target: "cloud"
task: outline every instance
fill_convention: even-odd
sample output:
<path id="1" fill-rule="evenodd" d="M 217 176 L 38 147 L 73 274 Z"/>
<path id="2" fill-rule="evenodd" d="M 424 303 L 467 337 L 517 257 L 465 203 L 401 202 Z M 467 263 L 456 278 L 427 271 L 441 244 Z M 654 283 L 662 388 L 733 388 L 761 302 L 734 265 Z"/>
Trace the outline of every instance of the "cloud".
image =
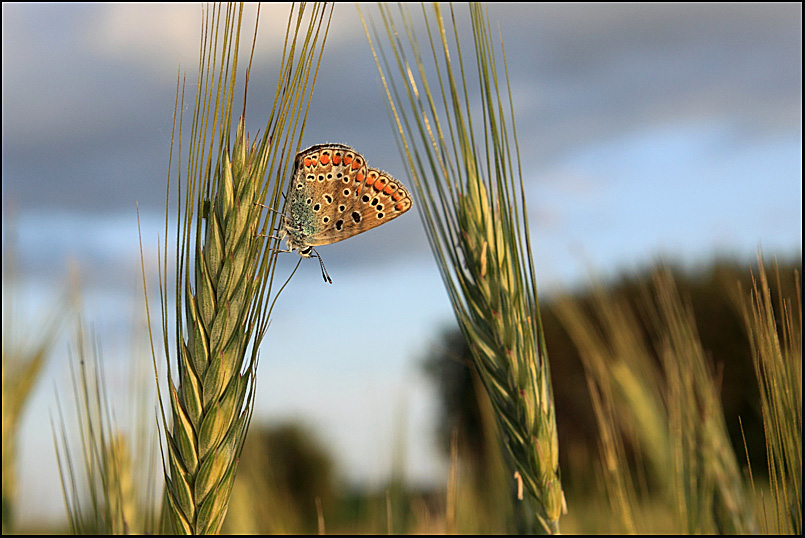
<path id="1" fill-rule="evenodd" d="M 801 9 L 800 5 L 721 6 L 492 4 L 489 9 L 493 35 L 499 23 L 507 51 L 523 158 L 532 178 L 559 166 L 580 147 L 675 123 L 721 121 L 748 137 L 801 129 Z M 81 212 L 129 211 L 136 199 L 144 210 L 162 206 L 176 72 L 179 61 L 195 72 L 201 9 L 198 5 L 21 5 L 3 6 L 4 85 L 3 90 L 3 196 L 25 208 L 61 208 Z M 354 146 L 376 165 L 407 182 L 386 115 L 382 88 L 354 6 L 336 5 L 303 145 L 334 141 Z M 286 28 L 288 5 L 263 5 L 258 58 L 251 82 L 249 113 L 252 133 L 267 119 L 275 86 L 272 71 L 276 65 L 267 51 L 276 49 Z M 455 7 L 460 19 L 466 20 L 465 8 Z M 252 28 L 247 16 L 243 28 Z"/>
<path id="2" fill-rule="evenodd" d="M 136 66 L 175 80 L 177 70 L 180 64 L 186 67 L 195 65 L 199 50 L 198 43 L 201 27 L 202 5 L 193 3 L 177 4 L 102 4 L 93 12 L 86 39 L 92 53 L 98 57 Z"/>

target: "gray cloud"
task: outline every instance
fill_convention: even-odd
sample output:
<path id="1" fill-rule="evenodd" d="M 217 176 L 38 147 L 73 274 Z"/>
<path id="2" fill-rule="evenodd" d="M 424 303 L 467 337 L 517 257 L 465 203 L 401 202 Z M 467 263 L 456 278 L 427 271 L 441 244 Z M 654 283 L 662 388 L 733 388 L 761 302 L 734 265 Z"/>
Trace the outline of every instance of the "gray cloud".
<path id="1" fill-rule="evenodd" d="M 521 143 L 535 160 L 546 166 L 572 148 L 650 123 L 720 116 L 740 129 L 757 131 L 799 128 L 801 111 L 801 6 L 793 4 L 759 5 L 494 5 L 489 8 L 494 29 L 499 21 L 507 51 L 517 107 Z M 3 199 L 24 208 L 61 207 L 80 212 L 126 211 L 138 200 L 146 210 L 162 207 L 174 88 L 142 64 L 99 57 L 80 35 L 91 13 L 101 6 L 4 6 L 3 161 Z M 394 175 L 402 173 L 374 64 L 352 6 L 336 6 L 333 46 L 326 50 L 304 142 L 336 141 L 351 144 Z M 249 112 L 257 130 L 262 126 L 274 87 L 270 76 L 253 77 Z"/>

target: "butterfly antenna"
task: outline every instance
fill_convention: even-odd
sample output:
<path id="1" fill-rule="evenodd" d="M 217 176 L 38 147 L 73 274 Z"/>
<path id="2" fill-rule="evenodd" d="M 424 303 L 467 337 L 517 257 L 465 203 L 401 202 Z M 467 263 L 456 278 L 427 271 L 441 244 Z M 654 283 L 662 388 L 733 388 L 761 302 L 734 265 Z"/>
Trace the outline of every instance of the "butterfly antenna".
<path id="1" fill-rule="evenodd" d="M 322 272 L 322 275 L 325 281 L 331 284 L 332 284 L 332 281 L 327 271 L 323 262 L 323 260 L 319 254 L 315 249 L 311 249 L 315 253 L 315 257 L 319 259 Z"/>

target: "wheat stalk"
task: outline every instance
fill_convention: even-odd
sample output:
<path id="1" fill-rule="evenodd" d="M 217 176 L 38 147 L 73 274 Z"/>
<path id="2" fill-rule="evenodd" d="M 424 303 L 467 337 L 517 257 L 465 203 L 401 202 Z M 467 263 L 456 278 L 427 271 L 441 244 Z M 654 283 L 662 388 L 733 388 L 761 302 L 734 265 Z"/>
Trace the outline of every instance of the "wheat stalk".
<path id="1" fill-rule="evenodd" d="M 167 282 L 161 277 L 164 344 L 168 362 L 170 424 L 162 411 L 167 444 L 166 489 L 175 530 L 188 534 L 218 533 L 226 513 L 238 460 L 253 409 L 258 347 L 265 333 L 270 314 L 268 306 L 278 248 L 265 231 L 276 228 L 276 212 L 270 212 L 264 217 L 260 204 L 268 199 L 270 207 L 278 208 L 287 173 L 288 160 L 297 152 L 304 125 L 311 73 L 314 78 L 329 22 L 324 6 L 316 5 L 310 10 L 305 4 L 291 8 L 274 106 L 263 136 L 248 141 L 243 114 L 239 119 L 234 141 L 230 141 L 243 5 L 218 6 L 206 17 L 199 63 L 199 75 L 184 184 L 178 171 L 180 199 L 176 246 L 176 378 L 172 376 Z M 179 151 L 181 156 L 182 114 L 178 113 Z M 183 102 L 177 89 L 177 109 Z M 167 247 L 163 264 L 167 266 Z"/>
<path id="2" fill-rule="evenodd" d="M 800 275 L 795 275 L 796 303 L 783 297 L 778 270 L 777 279 L 780 294 L 776 311 L 762 257 L 758 254 L 759 273 L 753 279 L 751 295 L 741 303 L 750 344 L 760 394 L 771 489 L 775 507 L 776 530 L 769 523 L 764 512 L 764 532 L 802 534 L 802 311 Z"/>
<path id="3" fill-rule="evenodd" d="M 77 431 L 70 432 L 61 403 L 58 403 L 59 430 L 54 422 L 52 426 L 57 459 L 70 529 L 75 534 L 99 533 L 110 534 L 152 533 L 157 532 L 154 473 L 156 469 L 156 436 L 144 405 L 135 414 L 135 425 L 139 427 L 138 436 L 133 438 L 119 431 L 112 406 L 113 400 L 107 387 L 99 342 L 92 338 L 88 338 L 79 317 L 77 323 L 70 365 Z M 130 395 L 149 394 L 137 383 L 146 379 L 135 371 L 131 377 Z M 80 452 L 70 448 L 70 439 L 80 442 Z"/>
<path id="4" fill-rule="evenodd" d="M 501 97 L 494 49 L 483 9 L 474 3 L 470 8 L 483 123 L 474 124 L 467 85 L 469 70 L 462 57 L 457 28 L 452 27 L 455 51 L 448 50 L 449 33 L 439 6 L 435 4 L 431 17 L 423 10 L 432 57 L 438 76 L 438 86 L 431 87 L 409 12 L 404 6 L 399 12 L 411 52 L 405 50 L 388 8 L 381 5 L 380 12 L 396 65 L 393 69 L 381 48 L 382 64 L 366 30 L 387 95 L 401 145 L 401 151 L 419 198 L 418 208 L 460 326 L 472 351 L 473 359 L 491 401 L 510 459 L 511 471 L 524 493 L 518 495 L 524 517 L 518 521 L 520 532 L 558 532 L 564 501 L 558 466 L 558 448 L 550 374 L 539 315 L 536 286 L 509 87 L 506 101 Z M 482 134 L 475 132 L 481 124 Z"/>
<path id="5" fill-rule="evenodd" d="M 14 532 L 17 490 L 17 458 L 20 426 L 23 413 L 50 355 L 51 351 L 67 313 L 70 295 L 68 290 L 50 307 L 50 311 L 45 318 L 33 320 L 27 324 L 21 322 L 21 315 L 16 306 L 15 295 L 19 293 L 17 286 L 15 255 L 12 245 L 4 240 L 2 273 L 3 289 L 2 338 L 2 512 L 2 530 L 4 534 Z"/>
<path id="6" fill-rule="evenodd" d="M 586 373 L 587 381 L 598 426 L 603 488 L 609 500 L 613 513 L 612 522 L 619 520 L 623 532 L 634 534 L 640 531 L 636 519 L 638 492 L 629 470 L 626 446 L 630 445 L 644 454 L 648 472 L 664 493 L 670 491 L 670 454 L 666 412 L 662 396 L 662 374 L 644 339 L 638 316 L 626 301 L 611 294 L 598 283 L 594 290 L 594 316 L 588 313 L 578 301 L 568 298 L 562 299 L 557 305 L 558 315 L 577 348 Z"/>
<path id="7" fill-rule="evenodd" d="M 671 443 L 672 465 L 675 474 L 673 488 L 679 499 L 677 505 L 686 521 L 688 533 L 714 532 L 731 533 L 756 533 L 753 511 L 744 491 L 743 479 L 734 450 L 730 442 L 720 396 L 719 384 L 708 360 L 697 331 L 691 308 L 684 303 L 669 272 L 663 271 L 654 276 L 654 285 L 657 306 L 656 313 L 651 312 L 657 332 L 663 336 L 658 349 L 665 376 L 668 421 Z"/>
<path id="8" fill-rule="evenodd" d="M 595 292 L 594 316 L 587 315 L 581 305 L 566 300 L 559 307 L 560 317 L 579 349 L 587 376 L 600 433 L 606 491 L 613 509 L 628 532 L 646 532 L 635 522 L 638 494 L 624 447 L 624 439 L 641 454 L 653 482 L 658 485 L 680 525 L 679 532 L 699 533 L 708 532 L 750 533 L 755 531 L 754 517 L 745 490 L 737 459 L 729 438 L 719 394 L 719 385 L 700 340 L 691 310 L 681 298 L 669 271 L 659 271 L 650 290 L 645 290 L 641 312 L 647 327 L 640 326 L 638 311 L 625 300 L 619 300 L 599 287 Z M 645 328 L 656 337 L 654 354 L 645 340 Z"/>

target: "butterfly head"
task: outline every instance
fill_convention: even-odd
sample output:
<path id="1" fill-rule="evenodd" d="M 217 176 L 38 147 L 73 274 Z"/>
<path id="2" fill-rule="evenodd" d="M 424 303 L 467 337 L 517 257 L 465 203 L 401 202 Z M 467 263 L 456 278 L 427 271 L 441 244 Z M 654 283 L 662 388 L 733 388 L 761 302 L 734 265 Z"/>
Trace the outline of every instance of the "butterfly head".
<path id="1" fill-rule="evenodd" d="M 292 222 L 286 217 L 278 235 L 280 241 L 284 240 L 286 243 L 288 253 L 289 252 L 297 251 L 300 256 L 307 258 L 313 256 L 313 246 L 307 243 L 304 233 L 293 227 Z"/>

